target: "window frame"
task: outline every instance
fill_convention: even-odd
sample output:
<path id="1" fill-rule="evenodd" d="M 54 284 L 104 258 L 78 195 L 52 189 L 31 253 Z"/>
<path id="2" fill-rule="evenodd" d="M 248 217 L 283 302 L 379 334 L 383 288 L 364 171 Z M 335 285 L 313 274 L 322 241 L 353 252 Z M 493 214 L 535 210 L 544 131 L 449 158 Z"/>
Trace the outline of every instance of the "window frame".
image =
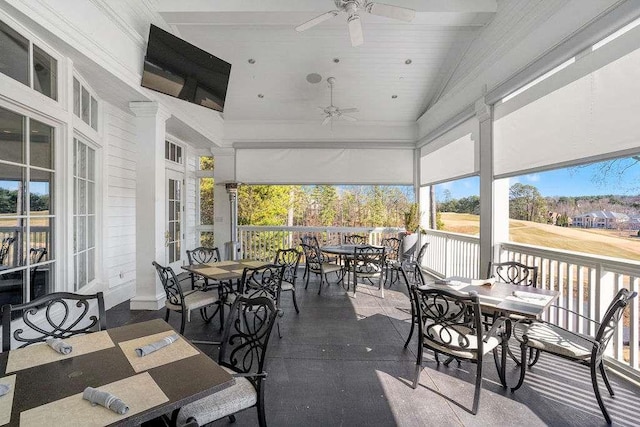
<path id="1" fill-rule="evenodd" d="M 215 233 L 215 196 L 214 199 L 214 215 L 212 224 L 201 224 L 201 208 L 200 185 L 200 178 L 209 178 L 213 179 L 213 184 L 214 192 L 215 194 L 215 179 L 214 175 L 215 169 L 215 156 L 210 153 L 199 153 L 195 152 L 196 160 L 196 165 L 195 174 L 196 186 L 195 197 L 196 195 L 195 206 L 196 210 L 195 215 L 196 222 L 195 231 L 197 242 L 197 246 L 200 246 L 201 238 L 201 234 L 204 232 L 208 232 Z M 214 170 L 200 170 L 200 157 L 212 157 L 214 160 Z"/>

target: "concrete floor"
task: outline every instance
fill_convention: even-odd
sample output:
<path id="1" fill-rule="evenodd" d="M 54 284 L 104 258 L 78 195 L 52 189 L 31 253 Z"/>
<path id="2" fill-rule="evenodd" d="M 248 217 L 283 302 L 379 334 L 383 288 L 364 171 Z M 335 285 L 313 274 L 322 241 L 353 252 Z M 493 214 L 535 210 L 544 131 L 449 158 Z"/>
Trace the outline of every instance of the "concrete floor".
<path id="1" fill-rule="evenodd" d="M 267 421 L 270 426 L 428 426 L 432 425 L 445 426 L 593 426 L 606 425 L 595 400 L 587 368 L 544 354 L 537 365 L 527 373 L 524 385 L 515 394 L 501 387 L 492 357 L 488 357 L 484 364 L 484 379 L 479 412 L 475 416 L 470 413 L 474 389 L 475 365 L 467 363 L 438 366 L 430 353 L 427 357 L 417 390 L 411 387 L 414 375 L 417 340 L 415 335 L 408 349 L 403 348 L 410 326 L 409 301 L 403 283 L 398 283 L 381 298 L 376 287 L 359 285 L 356 299 L 346 293 L 342 287 L 333 283 L 323 288 L 321 296 L 317 295 L 318 283 L 313 277 L 308 290 L 299 284 L 298 299 L 301 314 L 296 314 L 287 292 L 282 297 L 285 314 L 281 321 L 282 340 L 274 333 L 269 344 L 265 393 Z M 640 388 L 612 374 L 611 378 L 616 397 L 611 399 L 601 384 L 614 425 L 640 425 Z M 107 317 L 110 327 L 162 317 L 165 311 L 130 311 L 127 302 L 108 310 Z M 188 338 L 214 340 L 220 338 L 217 318 L 207 325 L 196 314 L 184 332 Z M 256 409 L 249 409 L 237 415 L 236 427 L 257 425 Z M 507 371 L 509 385 L 517 383 L 518 370 L 510 360 Z M 210 346 L 200 346 L 216 360 L 218 350 Z M 179 315 L 174 313 L 169 323 L 179 329 Z M 227 418 L 212 425 L 230 425 Z"/>

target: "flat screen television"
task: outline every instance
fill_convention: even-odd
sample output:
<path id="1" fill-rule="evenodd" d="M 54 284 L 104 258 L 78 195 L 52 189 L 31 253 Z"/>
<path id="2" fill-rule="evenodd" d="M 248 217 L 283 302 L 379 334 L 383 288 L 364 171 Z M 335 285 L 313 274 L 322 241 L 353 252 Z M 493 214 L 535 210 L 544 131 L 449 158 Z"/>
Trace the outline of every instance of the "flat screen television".
<path id="1" fill-rule="evenodd" d="M 231 64 L 151 24 L 142 78 L 142 86 L 186 101 L 222 112 L 224 107 L 231 68 Z"/>

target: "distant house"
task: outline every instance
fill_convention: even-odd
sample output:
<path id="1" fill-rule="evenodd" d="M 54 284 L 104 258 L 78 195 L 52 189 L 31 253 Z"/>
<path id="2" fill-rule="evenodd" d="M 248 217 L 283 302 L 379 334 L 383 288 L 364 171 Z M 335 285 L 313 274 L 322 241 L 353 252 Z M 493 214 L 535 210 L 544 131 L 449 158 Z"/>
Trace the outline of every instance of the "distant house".
<path id="1" fill-rule="evenodd" d="M 632 230 L 640 230 L 640 215 L 631 215 L 629 218 L 629 229 Z"/>
<path id="2" fill-rule="evenodd" d="M 630 218 L 628 215 L 610 211 L 600 210 L 578 215 L 573 218 L 572 226 L 576 227 L 589 228 L 613 229 L 617 228 L 622 224 L 629 225 Z"/>

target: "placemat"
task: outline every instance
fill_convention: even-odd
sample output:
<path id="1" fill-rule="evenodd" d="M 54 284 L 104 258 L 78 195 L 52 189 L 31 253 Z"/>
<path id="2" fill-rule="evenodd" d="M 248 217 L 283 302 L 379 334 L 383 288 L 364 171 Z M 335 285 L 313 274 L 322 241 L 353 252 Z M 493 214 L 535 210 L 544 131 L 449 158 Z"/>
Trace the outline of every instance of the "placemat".
<path id="1" fill-rule="evenodd" d="M 267 263 L 260 261 L 241 261 L 241 264 L 251 267 L 261 267 L 265 265 L 267 265 Z"/>
<path id="2" fill-rule="evenodd" d="M 135 349 L 162 339 L 167 336 L 173 333 L 170 331 L 160 333 L 118 343 L 122 351 L 129 361 L 135 372 L 141 372 L 155 367 L 160 366 L 179 360 L 198 355 L 199 351 L 192 346 L 182 337 L 173 343 L 145 356 L 140 357 L 136 354 Z"/>
<path id="3" fill-rule="evenodd" d="M 220 269 L 222 268 L 212 267 L 205 267 L 207 268 L 202 268 L 197 270 L 199 274 L 207 275 L 210 276 L 223 274 L 227 274 L 229 270 Z"/>
<path id="4" fill-rule="evenodd" d="M 74 348 L 71 353 L 67 355 L 60 354 L 45 344 L 35 344 L 22 348 L 9 351 L 6 373 L 13 372 L 53 362 L 78 356 L 113 347 L 115 346 L 106 330 L 84 335 L 79 335 L 63 339 Z"/>
<path id="5" fill-rule="evenodd" d="M 147 372 L 98 387 L 102 391 L 107 391 L 119 398 L 129 406 L 129 410 L 125 415 L 120 415 L 108 409 L 98 405 L 92 406 L 89 401 L 83 399 L 81 393 L 25 411 L 20 414 L 20 426 L 34 426 L 39 427 L 48 425 L 71 426 L 103 426 L 117 422 L 123 419 L 169 401 L 168 398 Z"/>
<path id="6" fill-rule="evenodd" d="M 535 305 L 540 306 L 545 306 L 555 297 L 533 293 L 529 293 L 524 291 L 518 291 L 518 295 L 514 295 L 505 297 L 505 301 L 506 300 Z"/>
<path id="7" fill-rule="evenodd" d="M 8 384 L 10 388 L 6 395 L 0 397 L 0 425 L 4 425 L 9 423 L 11 419 L 13 401 L 15 386 L 16 376 L 15 374 L 7 376 L 0 379 L 0 383 Z"/>
<path id="8" fill-rule="evenodd" d="M 206 263 L 206 265 L 213 267 L 222 267 L 237 264 L 237 261 L 220 261 L 218 262 Z"/>

